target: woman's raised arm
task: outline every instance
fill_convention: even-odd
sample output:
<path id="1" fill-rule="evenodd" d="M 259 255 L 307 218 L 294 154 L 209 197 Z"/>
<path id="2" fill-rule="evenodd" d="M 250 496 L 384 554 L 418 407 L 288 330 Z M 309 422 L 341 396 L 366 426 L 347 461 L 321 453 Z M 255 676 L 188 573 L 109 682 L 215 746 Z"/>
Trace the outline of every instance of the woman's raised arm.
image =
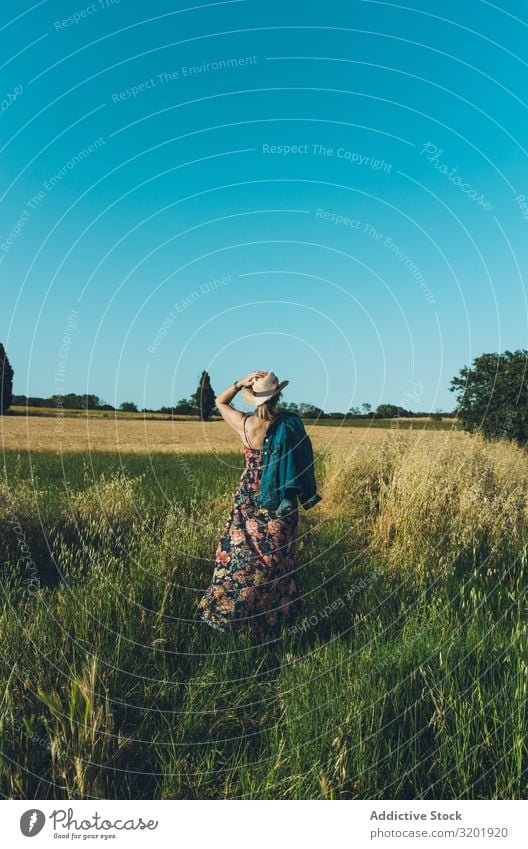
<path id="1" fill-rule="evenodd" d="M 226 422 L 239 432 L 241 431 L 244 415 L 242 412 L 230 406 L 232 401 L 241 388 L 251 385 L 256 378 L 264 376 L 267 373 L 259 370 L 246 375 L 246 377 L 234 382 L 233 384 L 222 391 L 215 399 L 218 410 Z"/>

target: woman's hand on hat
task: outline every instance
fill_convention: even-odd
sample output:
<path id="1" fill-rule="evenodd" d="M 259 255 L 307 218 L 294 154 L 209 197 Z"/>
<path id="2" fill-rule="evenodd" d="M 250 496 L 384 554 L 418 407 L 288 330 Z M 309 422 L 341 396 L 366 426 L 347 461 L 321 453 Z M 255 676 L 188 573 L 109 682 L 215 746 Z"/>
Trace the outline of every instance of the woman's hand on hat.
<path id="1" fill-rule="evenodd" d="M 257 370 L 252 372 L 245 377 L 237 381 L 240 386 L 244 387 L 248 387 L 252 385 L 255 380 L 265 376 L 267 372 L 261 370 Z"/>

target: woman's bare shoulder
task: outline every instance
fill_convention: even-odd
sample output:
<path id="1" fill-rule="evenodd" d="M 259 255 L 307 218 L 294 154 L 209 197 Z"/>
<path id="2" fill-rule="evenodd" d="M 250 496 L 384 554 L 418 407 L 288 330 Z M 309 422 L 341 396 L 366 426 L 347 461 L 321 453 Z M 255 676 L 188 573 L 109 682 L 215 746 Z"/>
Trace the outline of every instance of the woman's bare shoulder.
<path id="1" fill-rule="evenodd" d="M 256 415 L 249 414 L 245 421 L 246 430 L 254 446 L 260 448 L 263 442 L 269 426 L 269 422 L 262 422 Z"/>

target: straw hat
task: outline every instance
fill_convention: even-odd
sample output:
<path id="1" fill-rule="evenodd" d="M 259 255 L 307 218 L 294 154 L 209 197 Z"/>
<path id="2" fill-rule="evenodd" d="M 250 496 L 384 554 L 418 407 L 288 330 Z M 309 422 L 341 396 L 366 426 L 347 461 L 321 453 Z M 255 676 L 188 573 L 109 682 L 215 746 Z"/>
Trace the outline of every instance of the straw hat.
<path id="1" fill-rule="evenodd" d="M 246 401 L 257 406 L 264 403 L 272 398 L 280 392 L 285 386 L 289 384 L 288 380 L 280 382 L 275 374 L 270 370 L 264 377 L 256 378 L 251 387 L 243 387 L 242 394 Z"/>

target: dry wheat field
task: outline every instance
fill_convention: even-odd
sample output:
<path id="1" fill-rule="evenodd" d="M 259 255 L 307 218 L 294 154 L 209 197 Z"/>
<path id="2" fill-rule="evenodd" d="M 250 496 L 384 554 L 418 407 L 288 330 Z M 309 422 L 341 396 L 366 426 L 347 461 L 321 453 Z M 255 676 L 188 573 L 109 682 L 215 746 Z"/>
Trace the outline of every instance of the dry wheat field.
<path id="1" fill-rule="evenodd" d="M 162 421 L 143 419 L 104 418 L 93 416 L 78 417 L 46 416 L 13 416 L 0 419 L 1 438 L 4 449 L 37 452 L 58 451 L 71 452 L 174 453 L 198 452 L 213 453 L 236 451 L 240 445 L 237 435 L 223 420 L 201 422 L 184 420 Z M 355 448 L 367 442 L 381 443 L 387 430 L 368 426 L 351 428 L 344 425 L 307 426 L 315 450 L 329 451 L 336 447 Z M 457 438 L 463 434 L 456 431 L 439 431 Z M 416 430 L 416 436 L 429 436 L 428 431 Z"/>
<path id="2" fill-rule="evenodd" d="M 243 464 L 237 435 L 222 423 L 4 417 L 2 421 L 3 475 L 0 487 L 0 542 L 2 563 L 0 765 L 1 793 L 11 798 L 137 798 L 388 799 L 527 798 L 527 655 L 528 456 L 520 447 L 458 432 L 334 427 L 311 428 L 322 503 L 300 516 L 298 574 L 303 596 L 300 619 L 278 642 L 259 647 L 244 633 L 239 638 L 217 634 L 196 619 L 195 604 L 211 576 L 214 552 Z"/>

